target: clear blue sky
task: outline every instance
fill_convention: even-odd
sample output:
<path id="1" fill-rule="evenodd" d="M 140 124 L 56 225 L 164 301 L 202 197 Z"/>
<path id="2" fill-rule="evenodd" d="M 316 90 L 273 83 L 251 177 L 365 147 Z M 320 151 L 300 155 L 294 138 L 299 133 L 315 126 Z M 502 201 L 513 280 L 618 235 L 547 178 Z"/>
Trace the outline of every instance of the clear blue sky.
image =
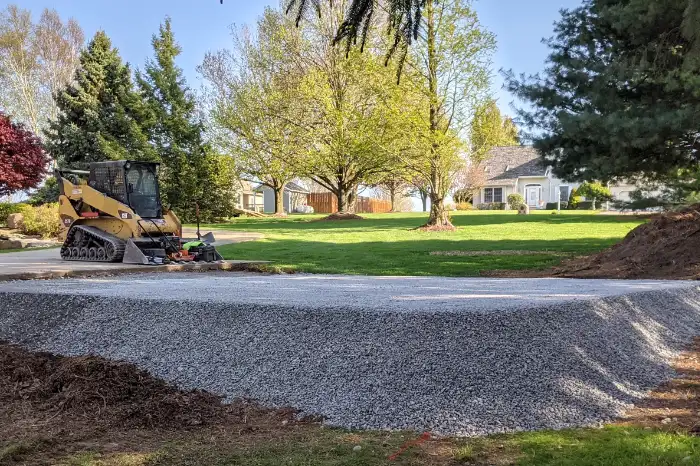
<path id="1" fill-rule="evenodd" d="M 151 55 L 150 39 L 166 15 L 171 16 L 176 37 L 184 49 L 179 64 L 185 71 L 191 88 L 200 87 L 195 69 L 207 51 L 229 46 L 229 24 L 252 24 L 267 5 L 278 5 L 278 0 L 226 0 L 223 6 L 216 0 L 120 0 L 116 1 L 94 0 L 21 0 L 14 3 L 29 9 L 37 16 L 44 7 L 55 8 L 63 18 L 72 17 L 78 20 L 89 39 L 99 28 L 105 30 L 121 53 L 122 57 L 134 67 L 141 67 L 147 57 Z M 510 104 L 515 99 L 501 88 L 502 81 L 498 72 L 501 68 L 512 69 L 517 73 L 536 73 L 542 69 L 547 53 L 546 47 L 540 43 L 542 38 L 551 36 L 553 22 L 558 18 L 560 8 L 572 8 L 581 4 L 582 0 L 538 0 L 530 3 L 519 0 L 479 0 L 474 4 L 483 24 L 497 35 L 499 48 L 495 56 L 495 69 L 494 90 L 504 111 L 511 113 Z"/>

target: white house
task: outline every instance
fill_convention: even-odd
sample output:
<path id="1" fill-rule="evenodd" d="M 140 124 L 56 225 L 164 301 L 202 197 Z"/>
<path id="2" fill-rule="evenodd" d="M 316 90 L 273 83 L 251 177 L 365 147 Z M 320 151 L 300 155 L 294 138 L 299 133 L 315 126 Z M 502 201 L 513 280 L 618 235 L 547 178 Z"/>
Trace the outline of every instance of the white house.
<path id="1" fill-rule="evenodd" d="M 532 146 L 502 146 L 493 148 L 490 152 L 487 160 L 482 164 L 485 172 L 486 181 L 483 188 L 475 192 L 473 201 L 474 205 L 496 202 L 507 202 L 508 195 L 515 193 L 521 194 L 530 208 L 543 209 L 547 203 L 555 203 L 559 200 L 568 201 L 572 189 L 577 187 L 581 184 L 577 182 L 568 182 L 555 177 L 540 155 Z M 614 197 L 620 200 L 628 200 L 630 193 L 636 189 L 634 185 L 624 184 L 620 184 L 610 187 Z"/>

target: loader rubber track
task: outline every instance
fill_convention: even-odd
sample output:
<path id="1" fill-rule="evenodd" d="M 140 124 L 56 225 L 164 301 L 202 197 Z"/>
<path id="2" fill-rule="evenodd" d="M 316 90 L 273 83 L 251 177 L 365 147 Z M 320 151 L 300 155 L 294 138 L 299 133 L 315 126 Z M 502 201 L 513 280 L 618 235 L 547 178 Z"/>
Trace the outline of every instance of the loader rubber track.
<path id="1" fill-rule="evenodd" d="M 93 262 L 122 262 L 126 246 L 126 242 L 115 236 L 94 227 L 81 225 L 74 225 L 69 231 L 65 242 L 61 249 L 61 256 L 63 260 L 70 261 Z"/>

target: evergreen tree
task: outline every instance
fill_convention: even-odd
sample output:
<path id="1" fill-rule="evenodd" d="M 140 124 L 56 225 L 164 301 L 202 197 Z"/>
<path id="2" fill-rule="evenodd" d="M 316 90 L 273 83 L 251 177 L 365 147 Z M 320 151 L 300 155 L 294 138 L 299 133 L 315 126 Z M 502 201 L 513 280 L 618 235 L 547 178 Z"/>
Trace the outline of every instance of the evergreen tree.
<path id="1" fill-rule="evenodd" d="M 137 81 L 150 111 L 154 116 L 153 124 L 149 128 L 149 136 L 156 149 L 162 163 L 160 176 L 161 192 L 165 205 L 173 209 L 187 222 L 195 218 L 195 205 L 199 204 L 202 218 L 208 220 L 216 216 L 230 216 L 234 198 L 232 172 L 225 160 L 221 159 L 202 138 L 203 126 L 197 116 L 195 99 L 187 86 L 182 70 L 176 66 L 175 60 L 182 52 L 173 35 L 170 18 L 166 18 L 157 35 L 153 36 L 152 42 L 155 57 L 147 61 L 144 73 L 137 72 Z"/>
<path id="2" fill-rule="evenodd" d="M 151 116 L 140 97 L 134 90 L 129 66 L 122 63 L 118 53 L 105 33 L 100 30 L 81 54 L 80 66 L 75 75 L 75 80 L 55 96 L 58 112 L 58 118 L 51 122 L 46 135 L 46 146 L 53 157 L 63 164 L 84 168 L 90 162 L 125 159 L 140 160 L 157 160 L 157 154 L 149 143 L 144 128 L 148 126 Z"/>
<path id="3" fill-rule="evenodd" d="M 533 139 L 535 145 L 553 166 L 558 177 L 572 180 L 607 180 L 642 175 L 647 178 L 662 178 L 682 170 L 696 168 L 700 159 L 700 62 L 697 58 L 697 32 L 700 22 L 690 20 L 697 17 L 697 1 L 680 0 L 619 2 L 608 0 L 588 0 L 580 8 L 564 12 L 555 30 L 556 36 L 548 43 L 552 51 L 544 75 L 519 80 L 510 75 L 509 89 L 532 104 L 533 110 L 520 112 L 527 125 L 542 130 Z"/>

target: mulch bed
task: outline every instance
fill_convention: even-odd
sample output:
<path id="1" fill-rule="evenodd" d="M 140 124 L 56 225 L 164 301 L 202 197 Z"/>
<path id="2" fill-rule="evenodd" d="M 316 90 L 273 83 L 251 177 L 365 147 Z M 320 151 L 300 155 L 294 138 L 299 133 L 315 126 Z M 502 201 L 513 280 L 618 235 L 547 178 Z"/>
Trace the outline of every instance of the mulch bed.
<path id="1" fill-rule="evenodd" d="M 364 218 L 358 215 L 352 213 L 342 212 L 338 212 L 318 220 L 319 221 L 336 221 L 357 220 L 364 220 Z"/>
<path id="2" fill-rule="evenodd" d="M 16 346 L 0 343 L 0 419 L 10 419 L 24 413 L 30 413 L 44 424 L 71 422 L 77 420 L 91 428 L 101 427 L 178 429 L 227 422 L 244 424 L 253 419 L 273 421 L 276 425 L 283 420 L 294 421 L 296 412 L 291 409 L 275 410 L 262 408 L 255 403 L 241 400 L 232 404 L 224 404 L 219 396 L 201 390 L 183 391 L 128 363 L 114 362 L 96 356 L 78 357 L 66 357 L 28 351 Z"/>
<path id="3" fill-rule="evenodd" d="M 700 203 L 679 211 L 661 214 L 654 217 L 651 221 L 636 228 L 620 243 L 600 253 L 571 260 L 554 269 L 549 275 L 576 278 L 622 278 L 631 279 L 650 278 L 673 279 L 694 279 L 700 277 Z"/>

